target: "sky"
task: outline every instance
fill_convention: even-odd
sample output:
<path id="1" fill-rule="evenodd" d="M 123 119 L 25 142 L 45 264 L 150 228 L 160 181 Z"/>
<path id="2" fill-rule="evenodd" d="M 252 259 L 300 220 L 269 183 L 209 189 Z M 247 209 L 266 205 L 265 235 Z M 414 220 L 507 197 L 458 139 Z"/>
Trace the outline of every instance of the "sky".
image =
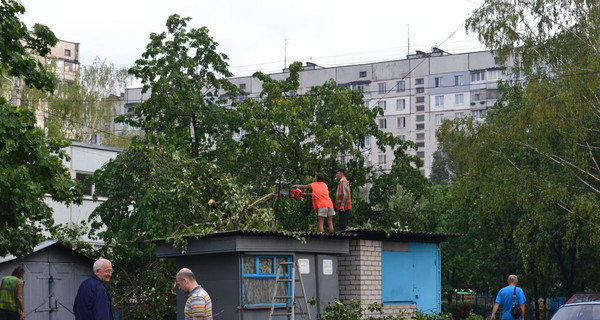
<path id="1" fill-rule="evenodd" d="M 268 73 L 279 72 L 293 61 L 312 62 L 324 67 L 364 63 L 405 58 L 409 51 L 413 53 L 417 50 L 429 52 L 433 46 L 454 53 L 485 50 L 475 34 L 467 34 L 463 22 L 484 0 L 307 0 L 299 1 L 277 0 L 95 0 L 21 0 L 27 12 L 20 18 L 30 28 L 36 23 L 47 25 L 59 39 L 80 44 L 80 63 L 87 66 L 97 57 L 121 67 L 130 67 L 144 53 L 150 34 L 166 31 L 165 23 L 172 13 L 191 18 L 188 28 L 208 27 L 209 33 L 219 45 L 217 50 L 229 57 L 230 71 L 237 76 L 250 75 L 256 71 Z"/>

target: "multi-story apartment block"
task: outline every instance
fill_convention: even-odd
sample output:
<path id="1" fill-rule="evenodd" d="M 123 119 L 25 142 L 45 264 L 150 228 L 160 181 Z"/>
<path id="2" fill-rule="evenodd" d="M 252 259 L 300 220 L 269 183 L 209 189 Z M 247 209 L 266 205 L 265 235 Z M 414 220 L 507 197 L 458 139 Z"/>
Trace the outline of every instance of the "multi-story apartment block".
<path id="1" fill-rule="evenodd" d="M 487 109 L 493 105 L 498 96 L 497 82 L 503 74 L 490 51 L 451 54 L 434 47 L 432 52 L 427 53 L 419 51 L 399 60 L 324 68 L 312 63 L 307 63 L 300 75 L 300 87 L 296 94 L 306 93 L 314 86 L 321 85 L 332 78 L 341 86 L 362 91 L 365 105 L 371 107 L 380 106 L 385 112 L 376 119 L 380 129 L 393 134 L 403 139 L 414 141 L 418 148 L 414 153 L 425 161 L 421 172 L 426 176 L 430 175 L 432 163 L 432 155 L 437 149 L 436 130 L 444 120 L 471 116 L 478 120 L 483 120 Z M 393 150 L 380 151 L 374 138 L 370 136 L 365 143 L 368 148 L 368 163 L 383 172 L 390 171 L 394 158 Z M 262 83 L 257 79 L 250 76 L 232 78 L 229 80 L 247 92 L 247 98 L 257 98 L 262 90 Z M 140 95 L 141 89 L 128 89 L 131 100 L 125 100 L 125 106 L 145 100 Z M 280 80 L 286 78 L 289 71 L 285 68 L 283 72 L 269 75 L 274 79 Z M 345 160 L 342 154 L 339 159 Z"/>
<path id="2" fill-rule="evenodd" d="M 63 81 L 75 79 L 80 66 L 79 57 L 79 43 L 70 42 L 68 41 L 60 40 L 51 50 L 50 54 L 44 57 L 47 66 L 51 67 L 54 71 L 58 79 Z"/>

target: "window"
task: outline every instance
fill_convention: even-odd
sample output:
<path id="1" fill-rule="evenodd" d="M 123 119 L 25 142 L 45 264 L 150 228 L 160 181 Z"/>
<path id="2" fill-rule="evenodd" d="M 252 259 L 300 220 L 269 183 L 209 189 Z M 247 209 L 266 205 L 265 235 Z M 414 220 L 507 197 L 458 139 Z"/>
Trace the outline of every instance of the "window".
<path id="1" fill-rule="evenodd" d="M 417 155 L 419 158 L 424 158 L 425 156 L 425 152 L 423 151 L 419 151 L 418 150 Z"/>
<path id="2" fill-rule="evenodd" d="M 436 125 L 440 125 L 442 124 L 444 119 L 444 115 L 442 114 L 436 114 L 435 117 L 435 123 Z"/>
<path id="3" fill-rule="evenodd" d="M 456 112 L 455 114 L 455 118 L 460 119 L 464 118 L 464 112 Z"/>
<path id="4" fill-rule="evenodd" d="M 418 87 L 417 86 L 416 91 L 417 94 L 424 93 L 424 87 Z"/>
<path id="5" fill-rule="evenodd" d="M 434 80 L 434 86 L 437 87 L 441 87 L 442 85 L 442 77 L 436 77 Z"/>
<path id="6" fill-rule="evenodd" d="M 464 103 L 464 94 L 455 94 L 455 105 L 463 105 Z"/>
<path id="7" fill-rule="evenodd" d="M 419 130 L 423 130 L 425 128 L 425 124 L 423 123 L 417 123 L 416 125 L 416 129 Z"/>
<path id="8" fill-rule="evenodd" d="M 386 93 L 386 83 L 379 83 L 378 86 L 378 93 Z"/>
<path id="9" fill-rule="evenodd" d="M 381 165 L 385 165 L 387 161 L 386 159 L 386 155 L 385 154 L 381 154 L 379 155 L 378 156 L 378 164 Z"/>
<path id="10" fill-rule="evenodd" d="M 277 269 L 277 272 L 285 272 L 279 276 L 281 277 L 285 276 L 291 279 L 290 275 L 291 267 L 287 267 L 279 268 L 281 262 L 292 262 L 291 256 L 275 255 L 271 256 L 253 255 L 242 255 L 243 282 L 242 293 L 244 306 L 270 306 L 273 293 L 273 288 Z M 291 291 L 291 284 L 283 282 L 278 284 L 277 294 L 289 296 Z M 281 305 L 286 304 L 282 302 Z"/>
<path id="11" fill-rule="evenodd" d="M 359 77 L 361 78 L 365 78 L 367 76 L 367 72 L 365 71 L 360 71 L 359 73 Z"/>
<path id="12" fill-rule="evenodd" d="M 424 148 L 425 146 L 425 142 L 417 142 L 416 145 L 418 148 Z"/>
<path id="13" fill-rule="evenodd" d="M 487 73 L 487 77 L 488 81 L 496 81 L 500 79 L 501 77 L 501 75 L 500 70 L 496 69 L 497 70 L 488 70 Z"/>
<path id="14" fill-rule="evenodd" d="M 406 121 L 405 117 L 397 117 L 397 128 L 405 128 L 406 126 Z"/>
<path id="15" fill-rule="evenodd" d="M 435 106 L 444 106 L 444 96 L 442 95 L 438 96 L 435 96 Z"/>
<path id="16" fill-rule="evenodd" d="M 475 71 L 471 73 L 471 82 L 485 81 L 485 70 L 481 70 L 479 71 Z"/>
<path id="17" fill-rule="evenodd" d="M 365 86 L 363 85 L 356 85 L 356 88 L 355 89 L 359 90 L 359 91 L 364 93 L 365 91 Z"/>
<path id="18" fill-rule="evenodd" d="M 425 111 L 425 106 L 423 105 L 417 105 L 416 107 L 416 111 Z"/>
<path id="19" fill-rule="evenodd" d="M 419 97 L 416 97 L 416 103 L 424 103 L 425 101 L 425 97 L 421 97 L 423 96 Z"/>
<path id="20" fill-rule="evenodd" d="M 382 108 L 385 112 L 386 111 L 386 107 L 387 105 L 385 100 L 381 100 L 383 101 L 378 101 L 377 103 L 378 107 Z"/>
<path id="21" fill-rule="evenodd" d="M 396 102 L 396 109 L 397 111 L 401 111 L 405 110 L 406 106 L 405 105 L 405 99 L 397 99 Z"/>
<path id="22" fill-rule="evenodd" d="M 399 92 L 404 92 L 406 89 L 405 85 L 405 81 L 397 81 L 396 86 L 396 91 Z"/>
<path id="23" fill-rule="evenodd" d="M 416 117 L 416 121 L 421 122 L 425 121 L 424 120 L 424 115 L 417 115 Z"/>
<path id="24" fill-rule="evenodd" d="M 404 135 L 398 135 L 397 137 L 401 139 L 402 141 L 406 141 L 406 136 Z"/>
<path id="25" fill-rule="evenodd" d="M 240 85 L 239 83 L 239 89 L 244 90 L 246 89 L 246 84 L 245 83 L 241 83 Z"/>
<path id="26" fill-rule="evenodd" d="M 463 75 L 457 75 L 455 76 L 454 77 L 454 85 L 457 86 L 463 85 L 464 83 Z"/>
<path id="27" fill-rule="evenodd" d="M 484 118 L 486 114 L 486 110 L 484 109 L 480 110 L 473 110 L 472 112 L 472 116 L 476 119 L 480 120 Z"/>
<path id="28" fill-rule="evenodd" d="M 92 196 L 93 192 L 93 185 L 87 178 L 92 175 L 91 174 L 81 173 L 76 173 L 76 180 L 78 180 L 81 184 L 83 195 L 88 196 Z"/>
<path id="29" fill-rule="evenodd" d="M 498 99 L 500 94 L 498 89 L 488 89 L 486 95 L 488 100 L 493 99 Z"/>
<path id="30" fill-rule="evenodd" d="M 416 136 L 416 140 L 424 140 L 425 136 L 425 134 L 423 133 L 417 133 Z"/>
<path id="31" fill-rule="evenodd" d="M 366 136 L 365 139 L 365 143 L 364 141 L 365 147 L 370 147 L 371 145 L 371 136 Z"/>
<path id="32" fill-rule="evenodd" d="M 64 56 L 67 57 L 71 57 L 71 50 L 69 49 L 65 49 L 64 52 Z"/>
<path id="33" fill-rule="evenodd" d="M 418 78 L 416 79 L 415 80 L 415 84 L 418 85 L 423 85 L 424 83 L 424 78 Z"/>
<path id="34" fill-rule="evenodd" d="M 386 127 L 386 120 L 384 117 L 383 119 L 379 119 L 379 128 L 382 129 L 386 129 L 387 125 Z"/>

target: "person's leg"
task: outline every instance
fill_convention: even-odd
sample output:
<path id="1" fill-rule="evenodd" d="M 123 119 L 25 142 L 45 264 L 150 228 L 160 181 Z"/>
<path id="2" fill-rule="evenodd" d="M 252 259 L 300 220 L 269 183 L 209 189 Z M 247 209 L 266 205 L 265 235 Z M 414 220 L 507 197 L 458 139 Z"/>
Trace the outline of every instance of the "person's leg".
<path id="1" fill-rule="evenodd" d="M 327 217 L 328 229 L 330 233 L 333 233 L 334 231 L 333 220 L 333 216 L 329 216 Z"/>
<path id="2" fill-rule="evenodd" d="M 325 217 L 323 217 L 319 216 L 318 219 L 318 231 L 319 233 L 323 233 L 324 231 L 324 223 Z"/>
<path id="3" fill-rule="evenodd" d="M 339 231 L 345 231 L 347 227 L 348 219 L 348 211 L 340 211 L 342 210 L 338 211 L 339 217 Z"/>

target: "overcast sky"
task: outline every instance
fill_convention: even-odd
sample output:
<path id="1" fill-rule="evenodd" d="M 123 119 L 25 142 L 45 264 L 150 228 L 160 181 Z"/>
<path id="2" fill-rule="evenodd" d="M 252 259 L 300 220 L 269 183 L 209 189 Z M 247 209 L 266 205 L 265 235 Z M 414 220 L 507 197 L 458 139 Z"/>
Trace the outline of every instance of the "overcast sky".
<path id="1" fill-rule="evenodd" d="M 35 23 L 45 24 L 51 28 L 59 39 L 80 43 L 80 62 L 86 66 L 97 56 L 119 66 L 130 66 L 143 54 L 151 32 L 159 33 L 166 30 L 165 24 L 169 15 L 174 14 L 193 18 L 188 25 L 193 28 L 208 27 L 214 40 L 219 43 L 218 51 L 228 54 L 230 69 L 236 76 L 249 75 L 258 70 L 269 73 L 281 71 L 284 65 L 284 55 L 287 51 L 287 64 L 296 61 L 311 61 L 325 67 L 406 58 L 410 33 L 410 51 L 430 51 L 433 45 L 451 53 L 484 50 L 474 34 L 465 34 L 464 21 L 484 0 L 308 0 L 298 1 L 276 0 L 109 0 L 98 1 L 82 0 L 21 0 L 27 10 L 22 18 L 29 28 Z"/>

